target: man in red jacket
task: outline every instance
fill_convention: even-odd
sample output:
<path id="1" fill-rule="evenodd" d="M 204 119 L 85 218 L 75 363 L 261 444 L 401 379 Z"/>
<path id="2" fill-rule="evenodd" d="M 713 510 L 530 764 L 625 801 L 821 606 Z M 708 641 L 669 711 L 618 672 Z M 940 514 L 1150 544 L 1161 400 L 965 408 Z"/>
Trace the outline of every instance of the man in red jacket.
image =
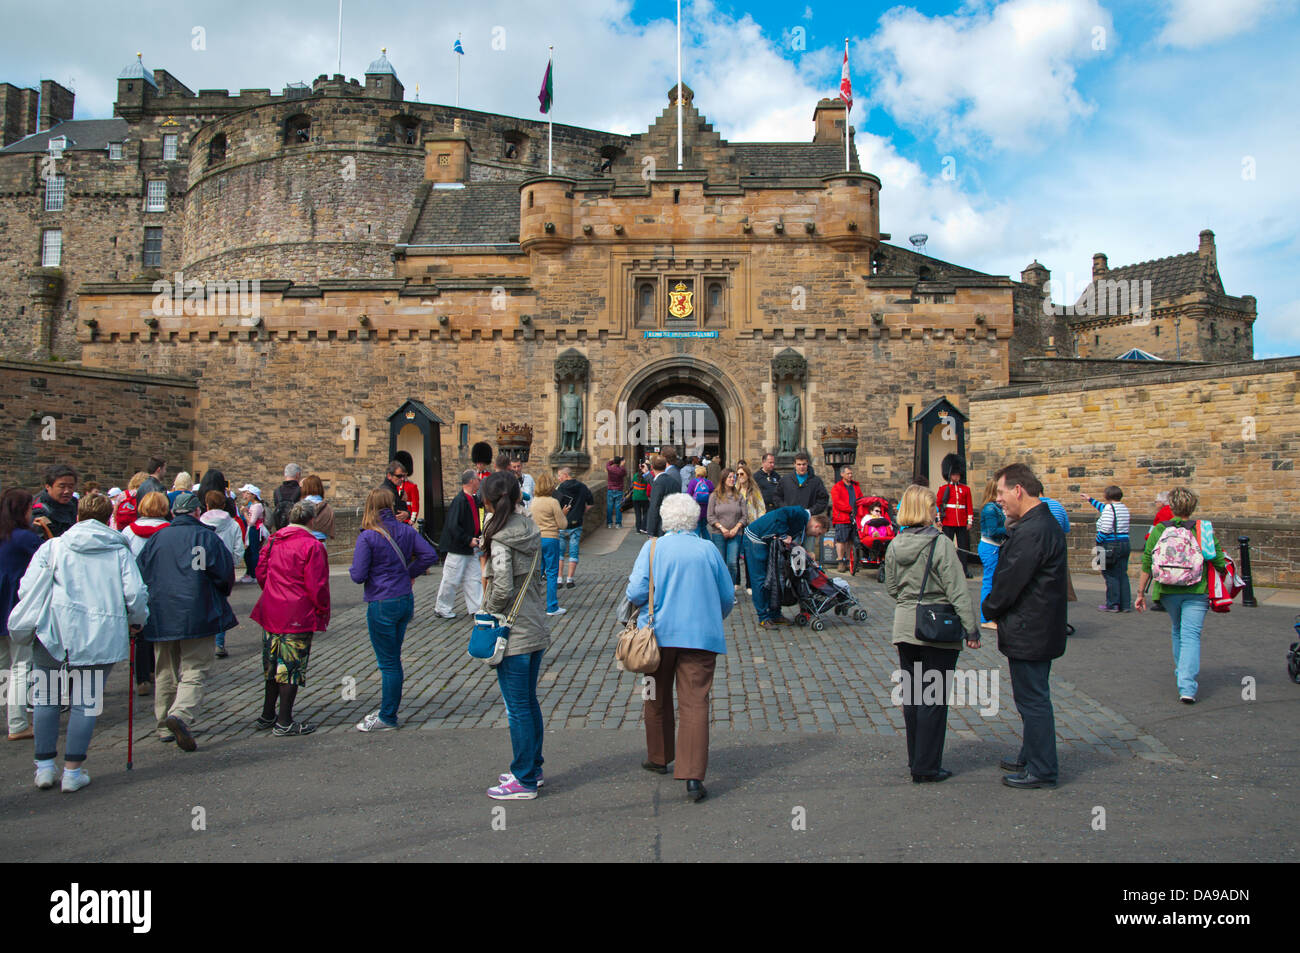
<path id="1" fill-rule="evenodd" d="M 974 513 L 972 493 L 969 487 L 964 484 L 965 468 L 964 460 L 956 454 L 949 454 L 942 460 L 941 471 L 946 483 L 937 491 L 936 498 L 942 531 L 955 542 L 966 578 L 971 578 L 971 573 L 967 565 L 968 553 L 970 546 L 969 529 L 973 523 Z"/>
<path id="2" fill-rule="evenodd" d="M 853 545 L 854 515 L 857 501 L 863 497 L 861 487 L 853 478 L 853 469 L 845 465 L 840 472 L 841 479 L 835 483 L 831 489 L 832 519 L 836 551 L 841 571 L 848 571 L 849 549 Z"/>

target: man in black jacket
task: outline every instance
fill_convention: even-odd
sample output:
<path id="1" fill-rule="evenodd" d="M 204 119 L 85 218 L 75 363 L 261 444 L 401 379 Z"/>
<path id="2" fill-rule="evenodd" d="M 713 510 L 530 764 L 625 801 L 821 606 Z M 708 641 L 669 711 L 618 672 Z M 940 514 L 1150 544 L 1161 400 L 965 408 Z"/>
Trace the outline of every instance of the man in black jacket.
<path id="1" fill-rule="evenodd" d="M 769 452 L 763 455 L 760 469 L 754 476 L 767 512 L 780 507 L 778 498 L 781 482 L 781 475 L 775 468 L 776 459 L 774 454 Z"/>
<path id="2" fill-rule="evenodd" d="M 799 451 L 795 456 L 793 473 L 788 473 L 781 477 L 775 496 L 776 507 L 800 506 L 814 515 L 829 513 L 829 493 L 822 480 L 812 472 L 810 457 L 806 451 Z M 804 540 L 804 547 L 817 561 L 821 562 L 821 548 L 822 536 L 809 534 Z"/>
<path id="3" fill-rule="evenodd" d="M 403 485 L 409 476 L 408 470 L 400 460 L 394 459 L 388 465 L 384 482 L 378 488 L 387 489 L 394 495 L 395 504 L 393 509 L 394 515 L 399 521 L 407 523 L 411 521 L 409 504 L 402 489 Z"/>
<path id="4" fill-rule="evenodd" d="M 293 506 L 301 497 L 300 481 L 302 473 L 301 467 L 295 463 L 288 463 L 283 470 L 284 482 L 273 492 L 273 501 L 269 519 L 271 531 L 274 532 L 288 525 L 288 516 Z"/>
<path id="5" fill-rule="evenodd" d="M 155 713 L 159 740 L 176 742 L 183 751 L 194 751 L 197 747 L 190 730 L 203 700 L 205 676 L 214 659 L 216 636 L 239 624 L 227 600 L 235 580 L 233 556 L 217 534 L 198 519 L 199 501 L 192 493 L 181 493 L 172 504 L 173 521 L 151 536 L 136 561 L 149 592 L 149 617 L 140 636 L 156 649 Z"/>
<path id="6" fill-rule="evenodd" d="M 985 618 L 997 623 L 999 650 L 1008 658 L 1015 702 L 1023 723 L 1023 744 L 1018 758 L 1000 762 L 1002 769 L 1013 772 L 1003 777 L 1003 783 L 1014 788 L 1056 787 L 1058 771 L 1054 718 L 1049 685 L 1051 661 L 1064 655 L 1066 644 L 1067 598 L 1067 553 L 1064 533 L 1046 505 L 1041 504 L 1042 484 L 1025 464 L 1013 464 L 998 471 L 998 502 L 1014 525 L 1001 548 L 989 595 L 981 603 Z"/>
<path id="7" fill-rule="evenodd" d="M 560 557 L 558 576 L 559 585 L 572 589 L 579 559 L 579 551 L 586 509 L 594 503 L 594 498 L 587 484 L 572 477 L 572 471 L 567 467 L 563 467 L 555 474 L 559 483 L 554 492 L 554 497 L 562 507 L 567 507 L 567 525 L 559 529 Z"/>
<path id="8" fill-rule="evenodd" d="M 647 531 L 650 536 L 655 537 L 663 535 L 660 509 L 664 499 L 669 495 L 682 492 L 682 485 L 679 477 L 666 471 L 667 463 L 663 455 L 655 454 L 650 457 L 652 482 L 647 520 Z"/>
<path id="9" fill-rule="evenodd" d="M 476 469 L 467 469 L 460 474 L 462 489 L 448 507 L 440 543 L 440 547 L 445 555 L 440 585 L 435 604 L 435 614 L 446 619 L 456 618 L 454 608 L 458 591 L 463 591 L 466 610 L 471 615 L 478 611 L 482 597 L 482 572 L 475 552 L 480 548 L 483 527 L 485 520 L 476 496 L 480 482 Z"/>

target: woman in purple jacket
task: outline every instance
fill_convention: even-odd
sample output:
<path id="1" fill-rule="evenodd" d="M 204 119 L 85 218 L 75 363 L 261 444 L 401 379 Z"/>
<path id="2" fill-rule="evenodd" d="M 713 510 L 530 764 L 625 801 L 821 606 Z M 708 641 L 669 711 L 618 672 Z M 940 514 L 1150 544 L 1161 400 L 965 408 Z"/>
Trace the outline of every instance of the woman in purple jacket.
<path id="1" fill-rule="evenodd" d="M 427 571 L 437 560 L 437 553 L 415 529 L 397 520 L 393 512 L 394 494 L 384 487 L 369 492 L 350 573 L 353 582 L 365 584 L 364 599 L 367 604 L 367 626 L 381 676 L 381 707 L 356 725 L 363 732 L 390 730 L 398 727 L 397 716 L 403 685 L 401 650 L 406 629 L 413 615 L 414 605 L 411 580 Z"/>

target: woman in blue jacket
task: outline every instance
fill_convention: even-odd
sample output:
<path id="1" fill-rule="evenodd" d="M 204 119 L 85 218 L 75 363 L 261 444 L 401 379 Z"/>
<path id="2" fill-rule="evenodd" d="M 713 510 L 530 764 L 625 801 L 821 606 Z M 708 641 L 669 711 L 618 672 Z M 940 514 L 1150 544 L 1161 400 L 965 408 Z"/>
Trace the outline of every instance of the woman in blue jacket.
<path id="1" fill-rule="evenodd" d="M 986 484 L 980 514 L 980 537 L 978 552 L 983 569 L 983 574 L 980 599 L 981 604 L 991 591 L 1000 548 L 1007 538 L 1005 515 L 1000 505 L 996 502 L 997 494 L 997 479 L 989 479 Z M 984 628 L 996 629 L 996 624 L 985 619 L 981 606 L 979 613 L 980 626 Z"/>
<path id="2" fill-rule="evenodd" d="M 653 690 L 644 705 L 648 757 L 644 769 L 666 775 L 668 764 L 675 761 L 674 779 L 686 781 L 688 798 L 698 802 L 708 796 L 703 784 L 708 762 L 709 698 L 718 654 L 727 652 L 722 622 L 734 607 L 734 585 L 729 571 L 716 546 L 696 535 L 700 504 L 685 493 L 667 496 L 660 510 L 665 536 L 643 545 L 629 579 L 625 597 L 640 609 L 638 625 L 650 625 L 649 598 L 652 555 L 654 580 L 653 624 L 661 655 L 660 667 L 650 675 Z M 673 682 L 677 685 L 680 728 L 674 731 Z"/>

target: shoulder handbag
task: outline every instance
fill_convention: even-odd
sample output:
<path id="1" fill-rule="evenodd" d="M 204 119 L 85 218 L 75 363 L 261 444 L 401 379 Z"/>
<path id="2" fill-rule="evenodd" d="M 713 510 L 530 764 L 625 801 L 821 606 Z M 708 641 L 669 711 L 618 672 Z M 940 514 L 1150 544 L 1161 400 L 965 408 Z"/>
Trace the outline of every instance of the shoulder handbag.
<path id="1" fill-rule="evenodd" d="M 409 564 L 403 552 L 388 532 L 382 528 L 374 526 L 374 530 L 382 536 L 389 544 L 398 556 L 400 561 L 402 562 L 403 568 L 409 570 Z"/>
<path id="2" fill-rule="evenodd" d="M 643 674 L 657 671 L 661 661 L 661 655 L 654 629 L 654 584 L 653 561 L 657 539 L 651 539 L 650 550 L 648 624 L 644 627 L 638 627 L 635 614 L 629 619 L 619 637 L 616 650 L 616 659 L 620 669 Z"/>
<path id="3" fill-rule="evenodd" d="M 1102 541 L 1104 557 L 1104 565 L 1107 570 L 1113 568 L 1118 564 L 1121 540 L 1115 539 Z M 1112 511 L 1113 524 L 1111 534 L 1115 536 L 1118 532 L 1118 525 L 1117 512 L 1113 504 L 1109 504 Z"/>
<path id="4" fill-rule="evenodd" d="M 952 605 L 944 603 L 924 604 L 920 602 L 924 595 L 939 537 L 935 536 L 930 546 L 925 570 L 917 598 L 915 636 L 924 643 L 953 643 L 960 642 L 963 634 L 959 616 Z"/>
<path id="5" fill-rule="evenodd" d="M 532 581 L 533 575 L 536 570 L 540 553 L 540 546 L 534 555 L 528 574 L 521 585 L 504 625 L 498 623 L 495 615 L 488 613 L 476 613 L 467 651 L 470 656 L 482 660 L 490 667 L 496 667 L 503 658 L 507 647 L 509 635 L 522 602 L 525 593 Z"/>

